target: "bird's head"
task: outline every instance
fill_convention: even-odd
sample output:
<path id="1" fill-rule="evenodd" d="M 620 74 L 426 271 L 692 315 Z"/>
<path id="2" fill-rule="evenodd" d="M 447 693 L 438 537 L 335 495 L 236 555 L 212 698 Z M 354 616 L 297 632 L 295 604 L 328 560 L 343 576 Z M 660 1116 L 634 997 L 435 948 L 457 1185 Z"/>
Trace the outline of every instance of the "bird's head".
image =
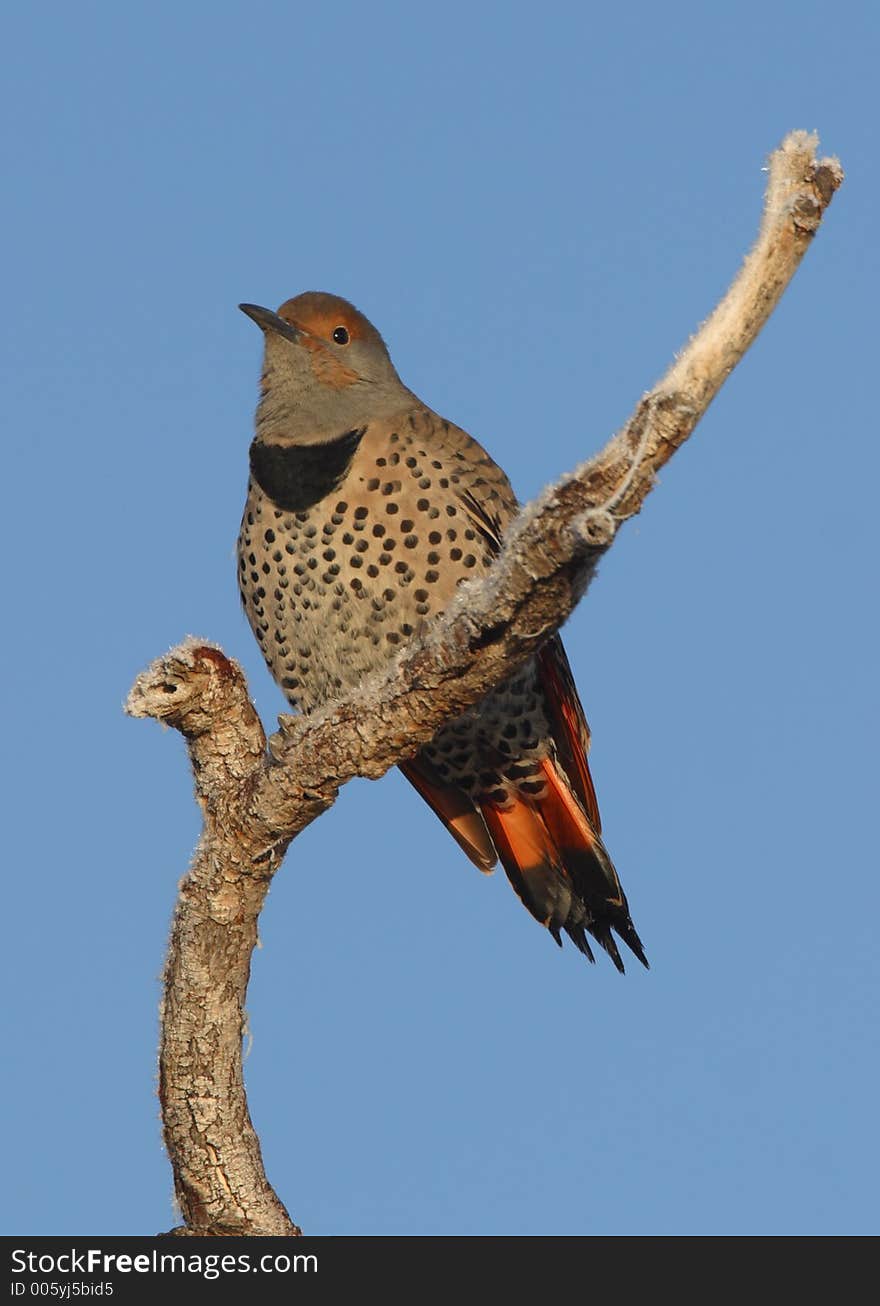
<path id="1" fill-rule="evenodd" d="M 250 303 L 239 306 L 264 332 L 265 352 L 257 420 L 258 439 L 277 444 L 321 444 L 377 418 L 389 417 L 403 410 L 412 397 L 397 375 L 381 335 L 362 313 L 343 298 L 320 292 L 306 292 L 286 301 L 276 312 Z"/>

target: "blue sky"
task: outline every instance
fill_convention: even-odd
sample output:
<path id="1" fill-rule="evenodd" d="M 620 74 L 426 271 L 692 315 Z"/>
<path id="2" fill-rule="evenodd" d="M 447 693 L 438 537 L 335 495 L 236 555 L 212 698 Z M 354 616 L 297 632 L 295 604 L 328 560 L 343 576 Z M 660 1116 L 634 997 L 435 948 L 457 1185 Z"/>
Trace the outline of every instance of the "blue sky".
<path id="1" fill-rule="evenodd" d="M 305 288 L 348 296 L 380 326 L 406 383 L 488 446 L 525 500 L 604 442 L 723 292 L 757 230 L 766 154 L 790 128 L 816 129 L 848 173 L 820 235 L 772 321 L 634 523 L 624 530 L 564 636 L 594 734 L 593 766 L 607 837 L 653 970 L 588 967 L 572 947 L 561 953 L 520 907 L 501 874 L 481 878 L 399 776 L 355 784 L 293 845 L 264 910 L 249 999 L 248 1093 L 270 1176 L 297 1221 L 312 1234 L 815 1235 L 876 1233 L 877 738 L 876 143 L 877 7 L 866 4 L 617 5 L 173 4 L 20 6 L 3 17 L 5 462 L 9 569 L 5 610 L 8 1015 L 2 1232 L 150 1234 L 174 1223 L 155 1094 L 158 982 L 175 891 L 199 832 L 184 748 L 178 736 L 121 714 L 134 674 L 188 632 L 215 640 L 243 663 L 264 722 L 283 709 L 238 606 L 233 553 L 244 490 L 261 340 L 236 303 L 276 304 Z"/>

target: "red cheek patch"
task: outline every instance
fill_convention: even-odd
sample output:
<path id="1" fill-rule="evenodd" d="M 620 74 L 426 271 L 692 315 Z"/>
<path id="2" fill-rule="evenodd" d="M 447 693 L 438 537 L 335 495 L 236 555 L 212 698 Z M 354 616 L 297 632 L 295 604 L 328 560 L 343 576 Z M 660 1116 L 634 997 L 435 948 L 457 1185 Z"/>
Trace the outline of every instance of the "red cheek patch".
<path id="1" fill-rule="evenodd" d="M 310 335 L 304 335 L 300 343 L 309 351 L 311 368 L 316 379 L 319 383 L 334 389 L 343 389 L 353 384 L 359 379 L 358 374 L 347 367 L 317 339 Z"/>

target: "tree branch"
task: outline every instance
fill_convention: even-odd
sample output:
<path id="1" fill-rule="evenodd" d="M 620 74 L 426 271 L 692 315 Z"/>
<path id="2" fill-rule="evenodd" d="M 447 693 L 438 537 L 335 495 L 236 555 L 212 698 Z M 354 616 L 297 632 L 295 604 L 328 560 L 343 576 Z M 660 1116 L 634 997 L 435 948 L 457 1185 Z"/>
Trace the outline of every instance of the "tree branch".
<path id="1" fill-rule="evenodd" d="M 688 437 L 718 390 L 765 323 L 799 264 L 843 175 L 836 159 L 815 159 L 816 137 L 796 131 L 771 155 L 763 219 L 756 243 L 726 297 L 687 345 L 663 380 L 642 398 L 628 422 L 606 447 L 521 511 L 488 578 L 462 586 L 449 612 L 369 684 L 310 717 L 281 717 L 281 732 L 266 742 L 239 667 L 215 646 L 189 638 L 138 676 L 126 706 L 132 716 L 150 716 L 178 728 L 187 740 L 205 825 L 191 868 L 181 885 L 165 972 L 160 1059 L 160 1098 L 176 1193 L 186 1224 L 178 1234 L 299 1234 L 267 1180 L 243 1087 L 241 1049 L 244 1003 L 259 913 L 272 876 L 293 837 L 333 803 L 341 785 L 354 776 L 376 778 L 429 741 L 444 722 L 469 708 L 509 675 L 566 621 L 622 523 L 640 511 L 660 469 Z"/>

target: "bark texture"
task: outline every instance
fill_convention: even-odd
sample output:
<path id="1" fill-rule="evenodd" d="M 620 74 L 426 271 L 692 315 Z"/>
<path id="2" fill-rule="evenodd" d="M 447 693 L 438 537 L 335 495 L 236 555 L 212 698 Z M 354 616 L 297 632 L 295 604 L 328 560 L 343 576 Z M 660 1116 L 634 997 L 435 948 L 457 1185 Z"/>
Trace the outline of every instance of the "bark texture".
<path id="1" fill-rule="evenodd" d="M 442 723 L 464 711 L 507 676 L 564 622 L 584 592 L 622 522 L 638 513 L 660 469 L 691 433 L 722 384 L 766 322 L 812 240 L 843 174 L 836 159 L 816 159 L 817 138 L 796 131 L 771 156 L 763 217 L 757 241 L 727 295 L 685 347 L 663 380 L 643 396 L 626 425 L 601 451 L 525 507 L 506 538 L 504 549 L 488 579 L 462 587 L 449 613 L 357 694 L 307 718 L 281 717 L 280 732 L 267 741 L 239 667 L 214 645 L 189 638 L 139 675 L 126 704 L 130 715 L 157 719 L 180 730 L 187 741 L 205 826 L 191 867 L 181 884 L 164 977 L 159 1087 L 164 1131 L 184 1226 L 174 1232 L 196 1235 L 296 1235 L 300 1232 L 269 1184 L 247 1106 L 242 1071 L 244 1005 L 258 918 L 267 890 L 291 839 L 333 803 L 341 785 L 354 776 L 377 778 L 429 740 Z"/>

